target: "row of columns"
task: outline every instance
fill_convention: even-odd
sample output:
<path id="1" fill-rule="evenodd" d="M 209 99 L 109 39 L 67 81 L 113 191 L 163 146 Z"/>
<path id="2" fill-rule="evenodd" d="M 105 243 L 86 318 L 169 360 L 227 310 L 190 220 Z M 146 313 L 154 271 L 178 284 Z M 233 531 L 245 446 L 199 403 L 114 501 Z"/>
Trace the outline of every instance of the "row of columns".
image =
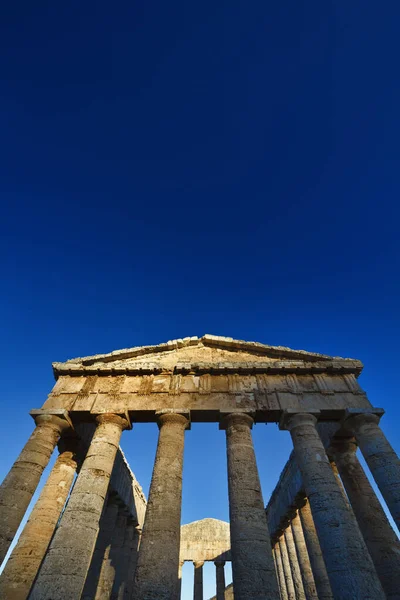
<path id="1" fill-rule="evenodd" d="M 282 427 L 289 430 L 293 441 L 295 455 L 309 502 L 333 597 L 342 600 L 352 600 L 356 597 L 385 598 L 381 582 L 356 519 L 332 470 L 316 428 L 316 418 L 310 413 L 287 414 Z M 129 426 L 125 418 L 113 414 L 98 415 L 96 430 L 61 520 L 52 538 L 31 594 L 31 600 L 61 600 L 66 597 L 77 600 L 81 597 L 95 545 L 111 474 L 122 431 Z M 279 598 L 279 589 L 276 574 L 279 570 L 278 551 L 272 552 L 251 434 L 253 420 L 250 415 L 238 412 L 225 415 L 220 428 L 226 430 L 233 581 L 236 600 L 254 598 L 266 600 Z M 133 588 L 133 598 L 174 600 L 179 594 L 179 554 L 184 432 L 189 426 L 188 414 L 169 411 L 158 412 L 159 436 L 157 451 Z M 36 418 L 37 427 L 0 489 L 0 548 L 4 556 L 34 492 L 42 473 L 61 434 L 68 426 L 68 421 L 57 416 L 41 415 Z M 372 414 L 350 416 L 345 424 L 359 445 L 395 520 L 400 523 L 400 467 L 398 458 L 378 426 L 378 417 Z M 280 559 L 283 565 L 285 549 L 290 559 L 296 540 L 294 527 L 285 537 L 285 548 L 280 540 Z M 56 469 L 53 484 L 43 489 L 42 496 L 54 506 L 53 489 L 56 484 Z M 25 568 L 24 552 L 17 553 L 13 568 Z M 66 486 L 77 463 L 71 454 Z M 306 583 L 299 580 L 298 574 L 292 580 L 306 594 Z M 54 529 L 54 516 L 47 530 Z M 18 596 L 0 594 L 12 600 Z M 38 511 L 40 521 L 46 511 Z M 313 569 L 315 585 L 318 589 L 317 578 Z M 305 541 L 308 536 L 303 526 Z"/>
<path id="2" fill-rule="evenodd" d="M 203 569 L 204 561 L 196 561 L 192 564 L 194 565 L 194 577 L 193 600 L 203 600 Z M 225 573 L 224 571 L 225 561 L 214 561 L 216 569 L 216 600 L 225 600 Z"/>

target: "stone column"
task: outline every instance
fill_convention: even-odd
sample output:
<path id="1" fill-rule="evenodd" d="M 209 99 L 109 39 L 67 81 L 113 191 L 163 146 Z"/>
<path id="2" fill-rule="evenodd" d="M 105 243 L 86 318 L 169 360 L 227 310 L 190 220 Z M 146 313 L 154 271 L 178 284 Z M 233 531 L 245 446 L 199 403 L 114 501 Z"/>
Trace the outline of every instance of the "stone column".
<path id="1" fill-rule="evenodd" d="M 225 590 L 226 586 L 225 581 L 225 574 L 224 569 L 225 565 L 225 561 L 216 561 L 214 562 L 216 569 L 216 600 L 225 600 Z"/>
<path id="2" fill-rule="evenodd" d="M 295 590 L 292 575 L 286 543 L 284 535 L 282 535 L 279 541 L 280 551 L 284 574 L 286 586 L 287 596 L 288 600 L 296 600 Z"/>
<path id="3" fill-rule="evenodd" d="M 194 587 L 193 600 L 203 600 L 203 569 L 204 561 L 198 561 L 193 563 L 194 565 Z"/>
<path id="4" fill-rule="evenodd" d="M 128 574 L 127 584 L 124 591 L 123 600 L 132 600 L 133 596 L 133 588 L 139 549 L 141 539 L 142 531 L 139 527 L 135 527 L 133 534 L 130 554 L 130 558 Z M 179 598 L 180 596 L 180 590 L 179 592 Z"/>
<path id="5" fill-rule="evenodd" d="M 288 526 L 285 530 L 284 534 L 287 548 L 292 575 L 293 582 L 295 590 L 296 600 L 306 600 L 303 584 L 302 578 L 299 565 L 294 541 L 292 531 L 290 524 Z"/>
<path id="6" fill-rule="evenodd" d="M 178 580 L 180 541 L 180 531 L 184 438 L 185 430 L 190 426 L 187 416 L 169 411 L 158 413 L 159 436 L 158 444 L 140 546 L 134 586 L 133 597 L 143 600 L 172 600 L 177 598 L 179 585 Z"/>
<path id="7" fill-rule="evenodd" d="M 304 588 L 305 595 L 307 600 L 318 600 L 316 588 L 305 540 L 299 515 L 296 510 L 296 512 L 291 521 L 291 527 L 299 564 Z"/>
<path id="8" fill-rule="evenodd" d="M 281 554 L 279 540 L 274 547 L 276 562 L 280 592 L 281 600 L 288 600 L 288 595 L 286 587 L 285 577 L 283 569 L 282 559 Z"/>
<path id="9" fill-rule="evenodd" d="M 400 460 L 390 444 L 379 426 L 379 416 L 372 414 L 360 414 L 348 417 L 344 425 L 354 436 L 382 495 L 397 526 L 400 530 Z"/>
<path id="10" fill-rule="evenodd" d="M 181 597 L 182 576 L 182 572 L 183 566 L 185 561 L 179 561 L 178 578 L 178 591 L 177 598 L 180 599 Z"/>
<path id="11" fill-rule="evenodd" d="M 228 470 L 228 480 L 231 546 L 233 581 L 235 600 L 261 599 L 266 600 L 275 599 L 279 596 L 279 591 L 272 554 L 271 544 L 259 478 L 253 446 L 251 432 L 253 420 L 250 416 L 242 413 L 231 413 L 224 418 L 220 427 L 226 430 Z"/>
<path id="12" fill-rule="evenodd" d="M 110 542 L 107 546 L 106 550 L 104 554 L 96 593 L 95 600 L 108 600 L 113 597 L 112 592 L 118 576 L 121 565 L 121 550 L 125 533 L 126 517 L 119 507 L 117 517 L 115 521 L 115 525 L 112 531 Z"/>
<path id="13" fill-rule="evenodd" d="M 137 554 L 137 542 L 135 547 L 134 544 L 134 538 L 136 535 L 136 524 L 132 519 L 128 517 L 121 551 L 120 576 L 119 580 L 114 582 L 114 587 L 111 596 L 112 600 L 124 600 L 125 598 L 129 598 L 128 591 L 129 583 L 131 576 L 130 570 L 132 566 L 132 558 L 131 553 Z"/>
<path id="14" fill-rule="evenodd" d="M 59 526 L 53 538 L 33 589 L 31 600 L 80 600 L 97 536 L 100 520 L 112 470 L 122 431 L 128 426 L 128 422 L 119 416 L 112 414 L 103 414 L 95 418 L 98 424 L 80 472 Z"/>
<path id="15" fill-rule="evenodd" d="M 315 426 L 317 419 L 310 413 L 289 414 L 286 417 L 285 426 L 290 432 L 293 441 L 295 458 L 301 473 L 305 491 L 309 499 L 316 528 L 323 553 L 332 591 L 336 600 L 354 600 L 354 598 L 383 599 L 384 593 L 354 516 L 348 506 L 338 485 Z"/>
<path id="16" fill-rule="evenodd" d="M 77 467 L 77 452 L 78 442 L 76 438 L 70 437 L 65 437 L 59 442 L 60 453 L 26 524 L 0 578 L 0 598 L 6 598 L 10 600 L 26 600 L 44 557 L 71 488 Z"/>
<path id="17" fill-rule="evenodd" d="M 0 490 L 0 564 L 2 563 L 36 489 L 42 474 L 49 461 L 55 447 L 62 432 L 70 427 L 66 411 L 64 415 L 57 416 L 49 414 L 32 414 L 36 423 L 36 427 L 25 446 L 1 485 Z"/>
<path id="18" fill-rule="evenodd" d="M 400 543 L 388 520 L 380 502 L 377 497 L 356 455 L 357 446 L 355 440 L 351 438 L 336 438 L 331 445 L 330 450 L 334 459 L 364 539 L 387 597 L 393 600 L 398 597 L 400 586 Z"/>
<path id="19" fill-rule="evenodd" d="M 318 600 L 333 600 L 333 596 L 325 564 L 313 519 L 309 502 L 306 499 L 304 503 L 299 509 L 299 514 L 310 561 L 318 596 Z"/>

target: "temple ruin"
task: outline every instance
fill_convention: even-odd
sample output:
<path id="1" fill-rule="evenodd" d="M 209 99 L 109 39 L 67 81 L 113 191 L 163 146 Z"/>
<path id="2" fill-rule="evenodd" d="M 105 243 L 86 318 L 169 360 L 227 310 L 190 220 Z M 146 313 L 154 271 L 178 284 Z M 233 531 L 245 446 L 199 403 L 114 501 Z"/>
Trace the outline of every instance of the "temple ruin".
<path id="1" fill-rule="evenodd" d="M 355 452 L 359 448 L 398 528 L 400 524 L 400 461 L 379 426 L 384 410 L 372 406 L 357 380 L 363 368 L 361 361 L 208 335 L 175 340 L 155 346 L 138 347 L 53 364 L 56 384 L 42 407 L 30 411 L 36 427 L 0 488 L 0 561 L 4 559 L 56 445 L 60 453 L 0 577 L 0 599 L 11 600 L 179 600 L 182 563 L 189 560 L 194 566 L 194 600 L 203 600 L 202 566 L 206 560 L 215 563 L 216 600 L 340 600 L 400 598 L 400 542 Z M 209 518 L 181 526 L 182 471 L 184 443 L 192 422 L 216 422 L 226 439 L 230 524 Z M 294 449 L 266 506 L 263 499 L 252 440 L 252 424 L 273 422 L 290 432 Z M 157 422 L 160 431 L 148 502 L 119 447 L 122 431 L 137 428 L 144 422 Z M 232 562 L 233 585 L 225 587 L 224 563 Z"/>

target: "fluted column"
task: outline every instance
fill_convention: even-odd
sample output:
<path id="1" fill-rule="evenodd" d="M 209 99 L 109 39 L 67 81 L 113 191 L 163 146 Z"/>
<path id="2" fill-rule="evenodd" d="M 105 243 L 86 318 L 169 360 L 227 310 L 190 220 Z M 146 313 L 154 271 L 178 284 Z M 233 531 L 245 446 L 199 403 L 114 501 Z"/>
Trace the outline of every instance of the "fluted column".
<path id="1" fill-rule="evenodd" d="M 299 515 L 296 511 L 291 521 L 291 527 L 301 573 L 305 595 L 308 600 L 318 600 L 316 588 L 305 540 Z"/>
<path id="2" fill-rule="evenodd" d="M 64 415 L 57 416 L 49 414 L 33 414 L 36 426 L 28 441 L 6 477 L 0 487 L 0 564 L 2 563 L 36 489 L 44 469 L 47 465 L 62 432 L 71 427 Z"/>
<path id="3" fill-rule="evenodd" d="M 189 419 L 182 414 L 171 412 L 158 413 L 159 436 L 158 444 L 140 546 L 135 578 L 133 597 L 143 600 L 175 600 L 179 592 L 178 572 L 179 567 L 180 531 L 184 437 L 185 431 L 189 425 Z"/>
<path id="4" fill-rule="evenodd" d="M 253 420 L 250 416 L 242 413 L 232 413 L 225 416 L 220 427 L 226 430 L 228 470 L 228 483 L 233 581 L 235 600 L 261 599 L 266 600 L 278 598 L 279 591 L 272 554 L 270 539 L 253 445 L 251 431 Z"/>
<path id="5" fill-rule="evenodd" d="M 203 600 L 203 568 L 204 562 L 202 561 L 193 562 L 194 566 L 194 583 L 193 600 Z"/>
<path id="6" fill-rule="evenodd" d="M 274 547 L 276 563 L 278 577 L 278 581 L 280 590 L 280 595 L 282 600 L 288 600 L 288 595 L 286 587 L 285 575 L 284 574 L 281 554 L 279 541 L 276 542 Z"/>
<path id="7" fill-rule="evenodd" d="M 385 592 L 388 599 L 398 598 L 400 586 L 400 543 L 388 520 L 380 502 L 375 493 L 356 455 L 357 446 L 355 440 L 351 438 L 337 438 L 332 443 L 330 449 L 334 459 L 368 549 Z"/>
<path id="8" fill-rule="evenodd" d="M 100 520 L 112 470 L 122 431 L 129 425 L 126 420 L 114 414 L 103 414 L 96 418 L 97 426 L 85 459 L 59 526 L 53 538 L 33 589 L 31 600 L 80 600 L 97 536 Z"/>
<path id="9" fill-rule="evenodd" d="M 311 511 L 309 501 L 305 500 L 303 505 L 299 507 L 299 514 L 310 561 L 318 596 L 318 600 L 332 600 L 333 596 L 323 556 Z"/>
<path id="10" fill-rule="evenodd" d="M 335 600 L 353 600 L 358 597 L 380 600 L 384 597 L 384 593 L 354 516 L 347 504 L 338 485 L 315 426 L 317 419 L 310 413 L 298 413 L 286 415 L 285 426 L 290 432 L 293 441 L 295 458 L 301 472 L 304 488 L 310 502 L 315 525 L 323 553 L 327 570 Z"/>
<path id="11" fill-rule="evenodd" d="M 225 565 L 225 561 L 216 561 L 214 562 L 216 569 L 216 600 L 225 600 L 225 586 L 226 588 L 225 579 L 225 573 L 224 569 Z"/>
<path id="12" fill-rule="evenodd" d="M 292 531 L 290 524 L 286 527 L 284 534 L 288 553 L 294 587 L 297 600 L 306 600 L 303 584 L 302 578 L 299 565 L 294 541 Z"/>
<path id="13" fill-rule="evenodd" d="M 351 431 L 355 438 L 382 495 L 397 526 L 400 530 L 400 460 L 385 436 L 379 425 L 379 416 L 372 414 L 360 414 L 348 417 L 344 425 L 347 430 Z"/>
<path id="14" fill-rule="evenodd" d="M 289 559 L 286 543 L 284 534 L 279 540 L 280 551 L 283 568 L 284 577 L 285 577 L 286 588 L 288 600 L 296 600 L 295 590 L 293 580 Z"/>
<path id="15" fill-rule="evenodd" d="M 77 452 L 78 442 L 76 438 L 66 437 L 59 442 L 60 453 L 25 526 L 0 578 L 0 598 L 6 598 L 10 600 L 26 600 L 45 554 L 66 501 L 77 469 Z"/>

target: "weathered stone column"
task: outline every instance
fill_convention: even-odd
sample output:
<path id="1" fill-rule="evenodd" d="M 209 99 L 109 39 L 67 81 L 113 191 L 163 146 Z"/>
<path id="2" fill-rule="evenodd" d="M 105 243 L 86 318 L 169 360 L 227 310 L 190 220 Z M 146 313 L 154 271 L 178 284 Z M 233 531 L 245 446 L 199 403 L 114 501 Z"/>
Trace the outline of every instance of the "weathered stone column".
<path id="1" fill-rule="evenodd" d="M 20 524 L 40 480 L 42 474 L 49 461 L 55 447 L 62 432 L 70 427 L 66 411 L 59 415 L 43 414 L 35 414 L 41 411 L 32 411 L 36 426 L 28 441 L 6 477 L 0 487 L 0 565 L 4 559 L 10 545 Z"/>
<path id="2" fill-rule="evenodd" d="M 137 554 L 137 541 L 135 547 L 133 542 L 136 535 L 136 524 L 132 519 L 128 517 L 121 552 L 120 577 L 115 581 L 111 596 L 111 600 L 123 600 L 128 597 L 128 589 L 131 576 L 130 570 L 132 566 L 132 558 L 131 553 Z"/>
<path id="3" fill-rule="evenodd" d="M 344 425 L 347 430 L 351 431 L 355 438 L 381 493 L 398 528 L 400 529 L 400 460 L 390 444 L 379 426 L 379 416 L 372 414 L 360 414 L 348 417 Z"/>
<path id="4" fill-rule="evenodd" d="M 295 590 L 292 575 L 286 543 L 284 535 L 283 534 L 279 540 L 280 551 L 282 562 L 288 600 L 296 600 Z"/>
<path id="5" fill-rule="evenodd" d="M 135 527 L 133 534 L 130 555 L 130 559 L 128 575 L 127 584 L 125 588 L 124 593 L 123 600 L 132 600 L 133 588 L 137 562 L 140 543 L 141 539 L 142 531 L 139 527 Z M 179 592 L 180 595 L 180 589 Z"/>
<path id="6" fill-rule="evenodd" d="M 354 516 L 347 504 L 338 485 L 315 426 L 318 419 L 309 413 L 286 414 L 285 427 L 290 431 L 293 442 L 295 458 L 300 470 L 305 490 L 311 506 L 315 525 L 321 546 L 333 594 L 336 600 L 354 600 L 354 598 L 383 599 L 384 593 Z"/>
<path id="7" fill-rule="evenodd" d="M 125 533 L 126 517 L 119 507 L 118 513 L 109 543 L 104 554 L 96 593 L 95 600 L 108 600 L 112 598 L 112 594 L 121 566 L 121 550 Z"/>
<path id="8" fill-rule="evenodd" d="M 275 599 L 279 596 L 279 591 L 272 554 L 271 544 L 253 445 L 251 434 L 253 419 L 248 415 L 241 413 L 230 413 L 222 421 L 220 427 L 226 430 L 228 470 L 228 480 L 231 546 L 233 581 L 235 600 L 261 599 L 266 600 Z"/>
<path id="9" fill-rule="evenodd" d="M 296 512 L 291 521 L 291 527 L 301 573 L 305 595 L 308 600 L 318 600 L 316 588 L 305 540 L 299 515 L 296 510 Z"/>
<path id="10" fill-rule="evenodd" d="M 282 600 L 288 600 L 288 595 L 286 587 L 285 575 L 284 574 L 281 554 L 279 540 L 274 547 L 278 577 L 278 581 L 280 590 L 280 595 Z"/>
<path id="11" fill-rule="evenodd" d="M 77 467 L 77 457 L 78 439 L 67 436 L 59 442 L 60 453 L 25 526 L 0 578 L 0 598 L 6 598 L 10 600 L 26 600 L 44 557 L 72 485 Z"/>
<path id="12" fill-rule="evenodd" d="M 80 600 L 97 536 L 100 520 L 112 470 L 122 431 L 129 423 L 122 417 L 112 414 L 98 415 L 96 420 L 98 424 L 85 459 L 59 526 L 53 538 L 33 589 L 30 600 Z"/>
<path id="13" fill-rule="evenodd" d="M 178 591 L 177 598 L 180 599 L 181 597 L 182 576 L 182 572 L 183 566 L 185 561 L 179 561 L 178 576 Z"/>
<path id="14" fill-rule="evenodd" d="M 216 600 L 225 600 L 225 586 L 226 588 L 225 579 L 225 574 L 224 569 L 225 565 L 225 561 L 216 561 L 214 562 L 216 569 Z"/>
<path id="15" fill-rule="evenodd" d="M 400 584 L 400 543 L 388 520 L 380 502 L 377 497 L 356 455 L 357 446 L 355 440 L 351 438 L 336 438 L 331 445 L 330 451 L 334 459 L 364 539 L 387 597 L 393 600 L 399 596 Z"/>
<path id="16" fill-rule="evenodd" d="M 193 563 L 194 565 L 194 587 L 193 600 L 203 600 L 203 569 L 204 561 L 198 561 Z"/>
<path id="17" fill-rule="evenodd" d="M 306 598 L 304 590 L 302 578 L 299 565 L 294 541 L 292 531 L 290 524 L 288 526 L 285 530 L 284 534 L 289 558 L 289 561 L 292 573 L 292 577 L 295 590 L 296 598 L 298 600 L 305 600 Z"/>
<path id="18" fill-rule="evenodd" d="M 304 504 L 299 507 L 299 513 L 305 540 L 311 565 L 318 596 L 318 600 L 332 600 L 333 596 L 325 564 L 313 519 L 309 502 L 305 500 Z"/>
<path id="19" fill-rule="evenodd" d="M 135 578 L 133 597 L 142 600 L 176 600 L 179 587 L 178 579 L 179 561 L 183 455 L 185 430 L 190 426 L 187 416 L 169 411 L 158 414 L 159 438 L 140 546 Z"/>

